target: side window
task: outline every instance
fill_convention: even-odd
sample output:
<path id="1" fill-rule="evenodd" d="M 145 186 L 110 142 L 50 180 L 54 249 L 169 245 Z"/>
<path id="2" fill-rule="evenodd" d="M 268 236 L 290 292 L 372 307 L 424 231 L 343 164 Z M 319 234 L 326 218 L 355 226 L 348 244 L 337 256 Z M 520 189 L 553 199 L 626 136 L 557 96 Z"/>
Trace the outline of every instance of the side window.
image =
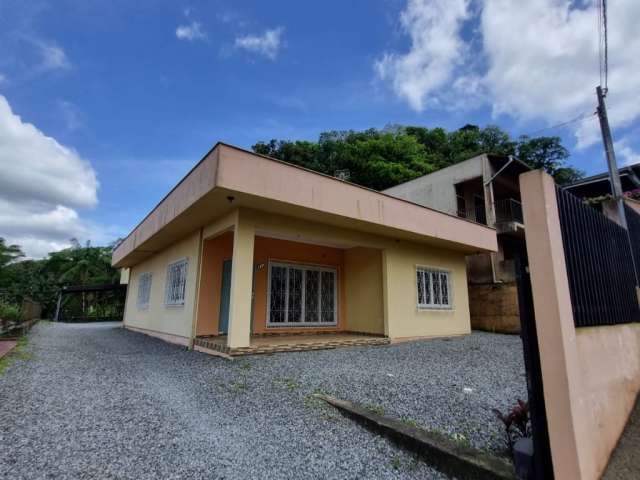
<path id="1" fill-rule="evenodd" d="M 433 309 L 452 309 L 452 304 L 450 271 L 435 269 L 423 267 L 417 267 L 416 273 L 417 297 L 417 302 L 418 308 Z"/>
<path id="2" fill-rule="evenodd" d="M 188 263 L 186 259 L 185 260 L 181 260 L 168 265 L 165 289 L 165 305 L 170 306 L 182 306 L 185 302 L 185 297 Z"/>
<path id="3" fill-rule="evenodd" d="M 137 304 L 138 309 L 147 309 L 149 304 L 151 288 L 152 280 L 152 273 L 144 273 L 140 275 L 138 281 Z"/>

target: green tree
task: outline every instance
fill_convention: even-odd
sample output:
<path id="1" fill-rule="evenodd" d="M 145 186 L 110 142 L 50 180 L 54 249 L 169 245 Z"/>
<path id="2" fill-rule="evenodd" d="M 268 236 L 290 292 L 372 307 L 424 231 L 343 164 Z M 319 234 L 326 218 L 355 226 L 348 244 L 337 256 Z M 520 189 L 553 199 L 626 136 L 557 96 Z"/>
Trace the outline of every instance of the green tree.
<path id="1" fill-rule="evenodd" d="M 0 269 L 15 261 L 24 256 L 20 246 L 16 245 L 7 245 L 4 238 L 0 237 Z"/>
<path id="2" fill-rule="evenodd" d="M 557 137 L 540 137 L 534 138 L 522 137 L 516 141 L 498 127 L 490 125 L 484 128 L 468 124 L 456 131 L 448 132 L 442 128 L 391 125 L 381 130 L 371 129 L 359 132 L 353 131 L 331 131 L 322 133 L 317 142 L 275 140 L 260 142 L 253 146 L 255 152 L 333 176 L 339 170 L 348 170 L 352 182 L 374 189 L 381 190 L 484 153 L 503 155 L 515 155 L 533 168 L 543 168 L 555 177 L 557 182 L 566 183 L 581 177 L 583 173 L 565 164 L 569 154 Z"/>

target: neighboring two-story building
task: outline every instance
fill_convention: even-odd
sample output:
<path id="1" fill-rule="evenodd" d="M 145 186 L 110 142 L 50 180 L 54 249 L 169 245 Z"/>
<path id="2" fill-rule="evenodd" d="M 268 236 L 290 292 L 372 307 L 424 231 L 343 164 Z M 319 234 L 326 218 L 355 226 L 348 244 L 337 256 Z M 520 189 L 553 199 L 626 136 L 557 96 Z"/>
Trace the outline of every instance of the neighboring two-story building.
<path id="1" fill-rule="evenodd" d="M 530 169 L 526 164 L 512 157 L 483 154 L 391 188 L 383 192 L 431 208 L 495 228 L 497 236 L 498 251 L 493 253 L 482 253 L 467 257 L 467 267 L 472 327 L 489 331 L 518 332 L 520 327 L 515 276 L 514 254 L 524 247 L 524 230 L 518 176 Z"/>

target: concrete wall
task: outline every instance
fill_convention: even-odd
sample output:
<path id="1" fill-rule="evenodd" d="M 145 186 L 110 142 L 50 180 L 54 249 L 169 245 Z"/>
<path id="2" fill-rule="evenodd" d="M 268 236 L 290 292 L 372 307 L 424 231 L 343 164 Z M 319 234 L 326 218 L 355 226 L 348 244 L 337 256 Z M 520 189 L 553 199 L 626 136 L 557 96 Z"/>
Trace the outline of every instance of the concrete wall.
<path id="1" fill-rule="evenodd" d="M 199 232 L 194 232 L 172 246 L 134 266 L 130 270 L 129 287 L 124 316 L 124 326 L 176 336 L 186 339 L 190 338 L 195 305 L 196 282 L 198 274 Z M 171 263 L 186 258 L 188 262 L 186 292 L 184 306 L 165 306 L 164 301 L 167 266 Z M 152 282 L 148 309 L 138 309 L 137 300 L 140 275 L 149 271 L 152 275 Z"/>
<path id="2" fill-rule="evenodd" d="M 357 247 L 345 250 L 344 258 L 346 283 L 346 329 L 350 331 L 385 334 L 384 319 L 382 263 L 381 251 L 376 249 Z"/>
<path id="3" fill-rule="evenodd" d="M 483 177 L 483 163 L 486 157 L 481 155 L 399 185 L 386 190 L 383 193 L 403 199 L 457 216 L 457 204 L 455 184 L 474 178 Z"/>
<path id="4" fill-rule="evenodd" d="M 467 289 L 466 266 L 464 256 L 450 252 L 434 249 L 421 248 L 417 246 L 404 244 L 400 246 L 392 247 L 383 250 L 383 277 L 385 308 L 385 329 L 388 336 L 395 339 L 410 337 L 441 336 L 470 333 L 470 318 Z M 448 270 L 451 272 L 453 300 L 453 308 L 438 310 L 417 308 L 416 266 L 425 266 Z"/>
<path id="5" fill-rule="evenodd" d="M 576 330 L 576 346 L 579 368 L 580 384 L 576 394 L 582 407 L 582 420 L 587 424 L 588 432 L 583 460 L 586 473 L 585 478 L 598 478 L 603 471 L 633 408 L 637 394 L 640 390 L 640 324 L 600 327 L 580 328 Z"/>
<path id="6" fill-rule="evenodd" d="M 555 478 L 562 479 L 594 480 L 600 477 L 623 429 L 640 388 L 640 324 L 575 328 L 562 240 L 554 182 L 550 176 L 540 171 L 525 173 L 520 178 L 533 297 L 544 387 L 544 394 Z"/>

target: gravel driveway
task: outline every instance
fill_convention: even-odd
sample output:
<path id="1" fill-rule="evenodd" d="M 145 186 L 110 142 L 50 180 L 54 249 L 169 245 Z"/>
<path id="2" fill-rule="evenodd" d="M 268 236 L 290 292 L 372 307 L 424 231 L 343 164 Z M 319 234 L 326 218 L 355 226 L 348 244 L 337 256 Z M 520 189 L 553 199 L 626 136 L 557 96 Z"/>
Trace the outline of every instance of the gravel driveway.
<path id="1" fill-rule="evenodd" d="M 252 357 L 232 362 L 183 349 L 143 335 L 124 330 L 116 324 L 73 325 L 40 323 L 31 332 L 26 354 L 12 364 L 0 378 L 0 477 L 5 478 L 216 478 L 235 479 L 264 478 L 446 478 L 421 461 L 335 412 L 310 396 L 316 390 L 347 398 L 434 429 L 465 435 L 476 447 L 500 449 L 500 428 L 489 409 L 504 409 L 526 393 L 519 337 L 481 333 L 458 339 L 417 342 L 383 347 L 353 348 Z"/>

